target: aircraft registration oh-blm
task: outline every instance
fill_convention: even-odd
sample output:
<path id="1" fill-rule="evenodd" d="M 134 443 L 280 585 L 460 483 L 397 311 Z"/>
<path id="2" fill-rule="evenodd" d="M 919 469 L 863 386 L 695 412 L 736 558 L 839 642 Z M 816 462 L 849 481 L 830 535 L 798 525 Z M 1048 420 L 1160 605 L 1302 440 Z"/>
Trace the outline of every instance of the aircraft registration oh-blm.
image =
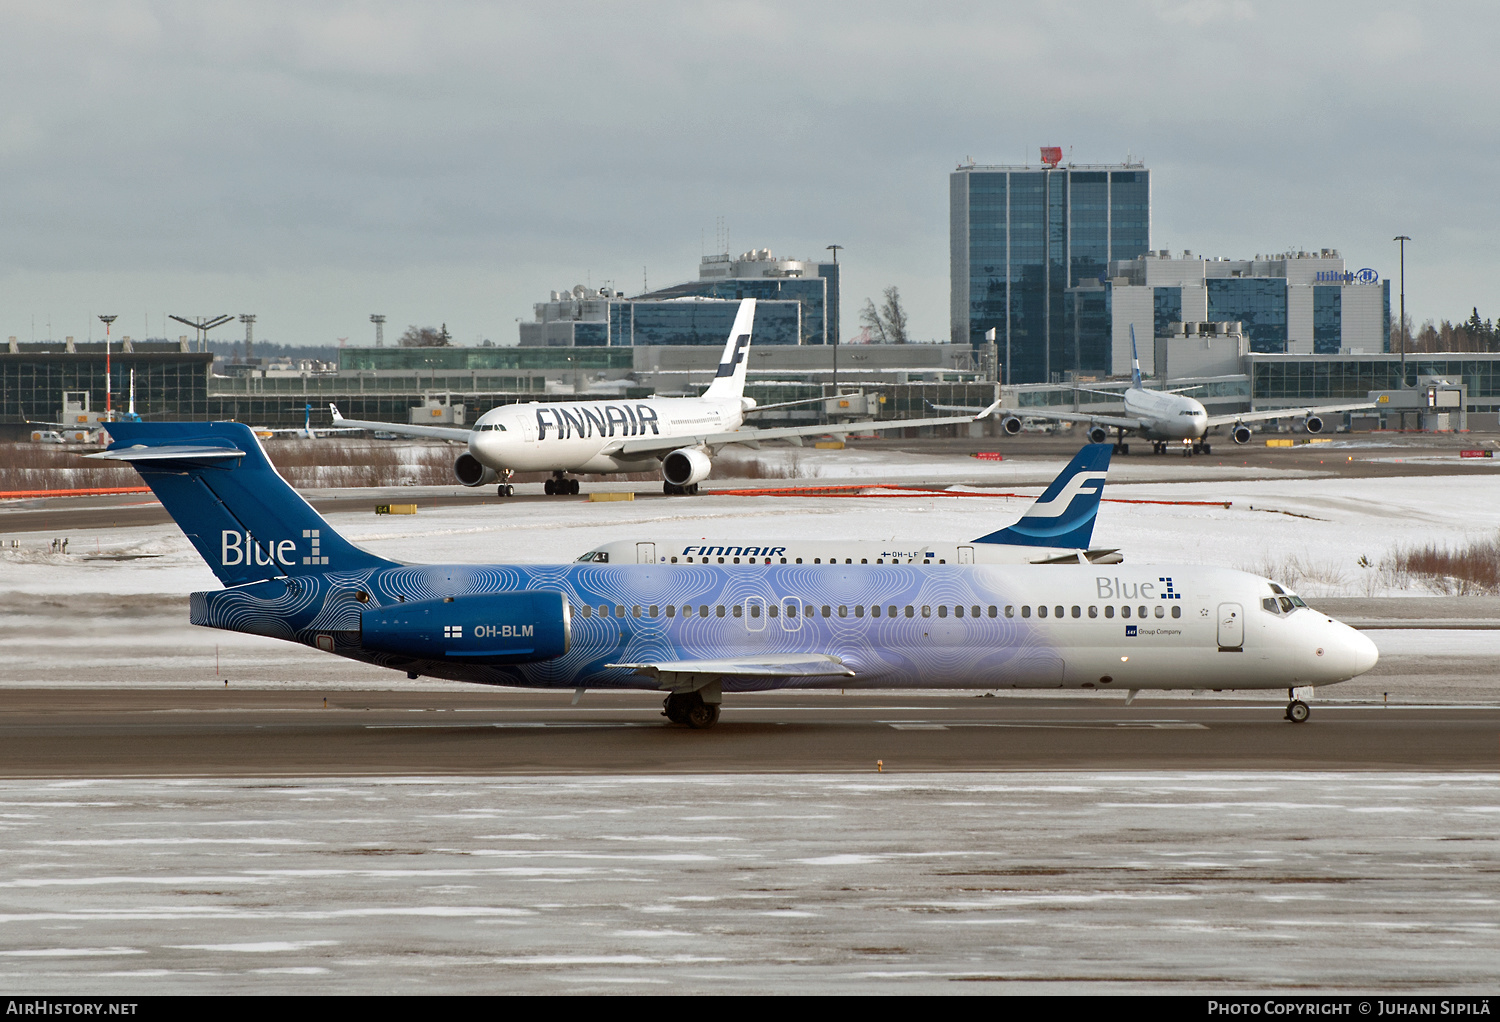
<path id="1" fill-rule="evenodd" d="M 667 718 L 699 728 L 715 724 L 724 693 L 792 687 L 914 688 L 1279 689 L 1339 682 L 1370 670 L 1378 657 L 1373 643 L 1275 584 L 1244 572 L 1198 565 L 988 564 L 772 564 L 753 572 L 710 564 L 404 564 L 361 550 L 340 535 L 277 474 L 250 428 L 236 423 L 142 423 L 109 423 L 113 444 L 96 456 L 133 464 L 226 588 L 192 595 L 192 623 L 295 641 L 335 654 L 421 676 L 497 685 L 561 689 L 644 689 L 664 691 Z M 1306 703 L 1292 698 L 1287 717 L 1305 720 Z"/>
<path id="2" fill-rule="evenodd" d="M 770 428 L 745 428 L 746 413 L 779 405 L 761 406 L 743 394 L 755 311 L 755 299 L 742 299 L 712 382 L 702 396 L 603 401 L 531 402 L 499 406 L 482 414 L 472 428 L 410 425 L 344 418 L 331 404 L 334 425 L 466 442 L 468 450 L 455 461 L 454 472 L 458 482 L 471 487 L 495 485 L 500 496 L 512 496 L 511 474 L 517 471 L 545 471 L 553 474 L 544 487 L 548 495 L 578 494 L 579 482 L 568 473 L 661 472 L 665 494 L 693 495 L 712 469 L 712 460 L 721 446 L 785 439 L 799 444 L 802 437 L 972 422 L 975 415 Z"/>

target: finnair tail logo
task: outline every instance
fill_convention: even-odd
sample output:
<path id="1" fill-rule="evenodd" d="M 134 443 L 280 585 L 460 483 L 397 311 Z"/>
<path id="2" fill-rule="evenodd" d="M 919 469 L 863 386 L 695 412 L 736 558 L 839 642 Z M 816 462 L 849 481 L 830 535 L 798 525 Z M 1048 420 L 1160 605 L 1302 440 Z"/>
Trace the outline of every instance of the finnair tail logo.
<path id="1" fill-rule="evenodd" d="M 1056 496 L 1046 502 L 1038 501 L 1023 517 L 1028 518 L 1056 518 L 1064 515 L 1075 498 L 1081 495 L 1098 496 L 1100 488 L 1089 484 L 1101 484 L 1106 477 L 1106 472 L 1080 472 L 1068 479 Z"/>
<path id="2" fill-rule="evenodd" d="M 733 375 L 737 366 L 744 360 L 746 351 L 751 343 L 751 334 L 740 334 L 736 340 L 733 354 L 720 364 L 716 377 L 727 377 Z"/>

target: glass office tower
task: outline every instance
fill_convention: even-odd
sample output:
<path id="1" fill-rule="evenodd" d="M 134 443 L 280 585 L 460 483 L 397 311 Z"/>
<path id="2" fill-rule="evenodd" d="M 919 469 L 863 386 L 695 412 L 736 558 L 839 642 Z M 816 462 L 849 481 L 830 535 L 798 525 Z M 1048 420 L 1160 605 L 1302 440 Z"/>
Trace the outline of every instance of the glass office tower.
<path id="1" fill-rule="evenodd" d="M 1016 383 L 1046 382 L 1067 372 L 1108 373 L 1110 366 L 1110 293 L 1104 281 L 1109 261 L 1139 257 L 1150 248 L 1150 172 L 1140 163 L 1105 166 L 1063 166 L 1055 168 L 962 165 L 950 176 L 951 341 L 979 346 L 993 327 L 1006 380 Z"/>

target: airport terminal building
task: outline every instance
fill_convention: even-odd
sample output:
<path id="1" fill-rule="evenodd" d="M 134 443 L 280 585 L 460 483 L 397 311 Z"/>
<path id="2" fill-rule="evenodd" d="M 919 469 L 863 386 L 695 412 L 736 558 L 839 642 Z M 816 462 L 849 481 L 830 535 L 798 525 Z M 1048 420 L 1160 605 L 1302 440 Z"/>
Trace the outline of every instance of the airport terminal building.
<path id="1" fill-rule="evenodd" d="M 1239 322 L 1249 353 L 1298 355 L 1384 352 L 1390 329 L 1390 284 L 1372 267 L 1348 267 L 1338 250 L 1295 251 L 1240 260 L 1214 259 L 1150 248 L 1151 171 L 1138 162 L 1115 165 L 1011 166 L 962 165 L 950 174 L 950 293 L 951 341 L 981 350 L 993 329 L 1003 380 L 1016 384 L 1059 382 L 1076 376 L 1117 376 L 1130 372 L 1130 331 L 1138 338 L 1144 368 L 1150 373 L 1156 339 L 1174 336 L 1173 324 Z"/>
<path id="2" fill-rule="evenodd" d="M 519 343 L 524 347 L 605 347 L 710 345 L 721 349 L 733 323 L 736 307 L 725 303 L 748 298 L 758 299 L 754 344 L 764 346 L 836 344 L 840 333 L 838 263 L 775 258 L 769 249 L 755 249 L 733 259 L 728 253 L 703 256 L 698 279 L 628 297 L 610 287 L 593 289 L 580 285 L 534 305 L 535 321 L 519 325 Z"/>
<path id="3" fill-rule="evenodd" d="M 950 176 L 951 342 L 981 347 L 992 328 L 1007 382 L 1034 383 L 1060 379 L 1063 373 L 1107 371 L 1111 363 L 1107 277 L 1110 263 L 1139 257 L 1150 249 L 1150 171 L 1140 162 L 1115 165 L 1021 166 L 960 165 Z"/>

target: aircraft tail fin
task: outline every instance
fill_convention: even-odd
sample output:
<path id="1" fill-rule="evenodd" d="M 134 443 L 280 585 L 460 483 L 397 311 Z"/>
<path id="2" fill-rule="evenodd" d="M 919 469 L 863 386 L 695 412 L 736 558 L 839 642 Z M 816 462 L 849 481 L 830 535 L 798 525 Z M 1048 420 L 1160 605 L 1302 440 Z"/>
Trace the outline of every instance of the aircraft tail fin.
<path id="1" fill-rule="evenodd" d="M 1133 323 L 1130 327 L 1131 345 L 1132 389 L 1142 389 L 1142 377 Z"/>
<path id="2" fill-rule="evenodd" d="M 742 299 L 720 361 L 715 378 L 703 396 L 707 398 L 737 400 L 743 396 L 747 367 L 748 350 L 751 343 L 756 299 Z"/>
<path id="3" fill-rule="evenodd" d="M 1085 445 L 1018 522 L 1009 527 L 979 538 L 975 542 L 1051 547 L 1084 548 L 1089 547 L 1113 446 L 1103 443 Z"/>
<path id="4" fill-rule="evenodd" d="M 88 457 L 126 462 L 136 469 L 224 585 L 235 586 L 274 578 L 395 566 L 394 562 L 359 549 L 341 536 L 278 474 L 249 426 L 230 422 L 110 422 L 106 428 L 113 441 L 105 451 Z"/>

